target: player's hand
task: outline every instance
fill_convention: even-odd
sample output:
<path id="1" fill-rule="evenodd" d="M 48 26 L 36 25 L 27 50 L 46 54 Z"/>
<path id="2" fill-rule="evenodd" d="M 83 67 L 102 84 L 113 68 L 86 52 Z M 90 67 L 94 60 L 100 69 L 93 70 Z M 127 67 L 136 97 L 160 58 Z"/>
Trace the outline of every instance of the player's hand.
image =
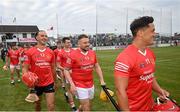
<path id="1" fill-rule="evenodd" d="M 107 84 L 103 81 L 100 81 L 100 83 L 102 86 Z"/>
<path id="2" fill-rule="evenodd" d="M 168 98 L 170 94 L 169 93 L 169 92 L 163 89 L 161 89 L 161 93 L 158 93 L 158 95 L 161 101 L 162 100 L 163 101 L 167 99 L 167 96 Z"/>
<path id="3" fill-rule="evenodd" d="M 8 70 L 8 68 L 5 64 L 3 67 L 3 70 Z"/>
<path id="4" fill-rule="evenodd" d="M 71 85 L 70 88 L 71 93 L 74 93 L 72 94 L 77 95 L 77 90 L 75 86 L 76 85 Z"/>
<path id="5" fill-rule="evenodd" d="M 69 70 L 69 73 L 72 74 L 72 70 Z"/>

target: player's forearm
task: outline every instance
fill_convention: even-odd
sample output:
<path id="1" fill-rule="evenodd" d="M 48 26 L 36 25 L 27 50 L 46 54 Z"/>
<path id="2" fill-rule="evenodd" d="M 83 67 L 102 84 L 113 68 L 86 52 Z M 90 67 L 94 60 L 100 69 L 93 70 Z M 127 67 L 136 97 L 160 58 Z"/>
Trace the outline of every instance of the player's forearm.
<path id="1" fill-rule="evenodd" d="M 118 102 L 118 106 L 119 106 L 121 110 L 125 111 L 129 111 L 128 99 L 125 89 L 124 91 L 120 90 L 117 89 L 117 94 Z"/>
<path id="2" fill-rule="evenodd" d="M 19 57 L 18 60 L 19 60 L 18 64 L 22 63 L 21 62 L 21 57 Z"/>
<path id="3" fill-rule="evenodd" d="M 127 77 L 122 77 L 115 75 L 115 79 L 114 77 L 115 81 L 115 84 L 116 90 L 118 101 L 118 105 L 121 109 L 122 110 L 127 110 L 128 111 L 129 110 L 128 97 L 126 92 L 128 85 L 129 78 Z"/>
<path id="4" fill-rule="evenodd" d="M 99 65 L 96 65 L 95 68 L 97 74 L 99 78 L 101 85 L 104 85 L 105 84 L 102 71 Z"/>
<path id="5" fill-rule="evenodd" d="M 155 92 L 160 93 L 162 92 L 162 89 L 157 82 L 155 78 L 154 77 L 152 87 Z"/>
<path id="6" fill-rule="evenodd" d="M 71 86 L 75 86 L 73 81 L 72 80 L 71 76 L 70 75 L 69 70 L 66 70 L 65 68 L 64 73 L 65 77 L 69 82 Z"/>
<path id="7" fill-rule="evenodd" d="M 64 69 L 65 68 L 61 66 L 60 63 L 56 63 L 57 68 L 61 69 L 63 72 Z"/>
<path id="8" fill-rule="evenodd" d="M 29 72 L 28 71 L 28 65 L 26 64 L 24 64 L 22 68 L 22 74 Z"/>
<path id="9" fill-rule="evenodd" d="M 55 72 L 52 72 L 54 81 L 56 81 L 57 78 Z M 54 71 L 54 70 L 53 69 L 53 71 Z"/>
<path id="10" fill-rule="evenodd" d="M 101 70 L 98 70 L 97 73 L 98 74 L 101 85 L 104 85 L 105 84 L 102 72 Z"/>
<path id="11" fill-rule="evenodd" d="M 54 81 L 56 81 L 57 77 L 55 71 L 55 64 L 53 64 L 52 67 L 52 73 Z"/>
<path id="12" fill-rule="evenodd" d="M 9 57 L 6 56 L 6 61 L 5 65 L 8 66 L 9 64 L 8 65 L 9 61 Z"/>

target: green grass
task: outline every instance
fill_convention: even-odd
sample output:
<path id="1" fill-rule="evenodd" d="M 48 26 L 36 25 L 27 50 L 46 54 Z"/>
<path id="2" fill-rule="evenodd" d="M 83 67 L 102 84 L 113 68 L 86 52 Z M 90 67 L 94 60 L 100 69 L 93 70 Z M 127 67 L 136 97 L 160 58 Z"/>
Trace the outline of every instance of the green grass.
<path id="1" fill-rule="evenodd" d="M 155 51 L 157 61 L 156 64 L 156 71 L 155 75 L 160 85 L 171 93 L 171 97 L 175 99 L 179 104 L 180 102 L 180 51 L 180 47 L 168 47 L 164 48 L 153 48 L 154 53 Z M 3 71 L 2 68 L 3 64 L 1 60 L 0 62 L 0 111 L 4 110 L 5 111 L 23 111 L 27 110 L 30 111 L 34 110 L 34 104 L 25 102 L 24 98 L 26 97 L 28 93 L 28 88 L 21 83 L 16 83 L 14 86 L 10 84 L 10 75 L 8 71 Z M 108 50 L 106 51 L 97 51 L 98 60 L 102 68 L 107 86 L 113 90 L 114 90 L 113 65 L 114 61 L 117 56 L 122 50 Z M 110 111 L 115 110 L 111 103 L 109 102 L 102 102 L 99 98 L 99 94 L 101 90 L 101 88 L 99 85 L 99 81 L 96 75 L 93 77 L 95 78 L 94 83 L 95 81 L 95 97 L 92 103 L 92 110 L 103 110 Z M 60 110 L 64 111 L 66 110 L 70 110 L 68 105 L 65 101 L 63 95 L 63 91 L 59 89 L 56 93 L 56 110 Z M 42 110 L 47 110 L 45 101 L 43 96 L 42 106 Z M 77 100 L 75 104 L 78 104 Z"/>

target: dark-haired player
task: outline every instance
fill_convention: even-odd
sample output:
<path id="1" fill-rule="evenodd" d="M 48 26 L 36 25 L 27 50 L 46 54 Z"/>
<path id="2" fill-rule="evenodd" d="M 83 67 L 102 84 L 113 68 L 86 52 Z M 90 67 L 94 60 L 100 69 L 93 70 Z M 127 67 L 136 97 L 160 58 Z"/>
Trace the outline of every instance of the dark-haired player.
<path id="1" fill-rule="evenodd" d="M 165 90 L 161 88 L 157 82 L 155 76 L 154 78 L 155 67 L 155 63 L 156 59 L 154 54 L 148 47 L 148 46 L 153 44 L 155 33 L 155 27 L 153 23 L 154 20 L 153 17 L 144 16 L 134 20 L 131 24 L 130 27 L 131 31 L 133 35 L 133 43 L 130 45 L 120 53 L 116 59 L 115 64 L 114 73 L 115 79 L 115 83 L 117 94 L 118 100 L 118 104 L 121 109 L 127 111 L 148 111 L 152 110 L 153 106 L 152 90 L 153 91 L 155 91 L 158 95 L 159 97 L 164 98 L 170 94 Z"/>
<path id="2" fill-rule="evenodd" d="M 80 105 L 79 110 L 86 111 L 90 111 L 91 109 L 91 100 L 93 99 L 94 95 L 93 70 L 95 69 L 99 78 L 101 85 L 104 85 L 105 83 L 103 77 L 102 71 L 100 66 L 97 61 L 96 54 L 95 52 L 89 49 L 89 45 L 90 45 L 88 36 L 86 35 L 80 35 L 78 38 L 78 44 L 79 48 L 78 48 L 72 52 L 66 62 L 64 71 L 65 75 L 65 76 L 68 80 L 71 86 L 70 87 L 71 92 L 75 94 L 78 98 L 80 102 Z M 72 70 L 72 73 L 70 73 L 70 70 Z"/>
<path id="3" fill-rule="evenodd" d="M 70 55 L 73 51 L 72 47 L 71 49 L 72 44 L 71 46 L 71 41 L 69 37 L 65 37 L 62 39 L 63 49 L 61 49 L 61 53 L 60 51 L 57 57 L 57 61 L 59 69 L 61 69 L 61 71 L 64 71 L 64 69 L 66 62 Z M 70 91 L 69 85 L 70 86 L 67 80 L 65 79 L 64 81 L 66 85 L 67 90 L 68 91 L 64 93 L 66 94 L 64 94 L 68 103 L 69 103 L 73 111 L 76 111 L 77 110 L 75 106 L 75 103 L 74 102 L 72 93 Z M 63 75 L 64 77 L 64 72 Z"/>
<path id="4" fill-rule="evenodd" d="M 14 79 L 14 75 L 15 71 L 17 72 L 18 76 L 18 82 L 22 81 L 20 79 L 20 53 L 16 45 L 16 43 L 12 43 L 11 46 L 11 47 L 6 56 L 6 63 L 4 67 L 6 70 L 8 68 L 9 62 L 10 60 L 10 68 L 11 80 L 11 84 L 14 84 L 15 83 Z"/>

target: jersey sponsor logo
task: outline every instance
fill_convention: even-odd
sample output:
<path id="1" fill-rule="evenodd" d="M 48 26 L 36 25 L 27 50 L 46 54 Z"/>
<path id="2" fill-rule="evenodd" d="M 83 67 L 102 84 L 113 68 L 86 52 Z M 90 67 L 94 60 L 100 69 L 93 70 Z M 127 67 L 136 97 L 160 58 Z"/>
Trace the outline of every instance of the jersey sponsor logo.
<path id="1" fill-rule="evenodd" d="M 14 55 L 13 55 L 10 57 L 15 59 L 19 57 L 15 55 Z"/>
<path id="2" fill-rule="evenodd" d="M 86 69 L 93 69 L 94 65 L 87 65 L 85 66 L 81 66 L 81 69 L 85 70 Z"/>
<path id="3" fill-rule="evenodd" d="M 115 67 L 116 70 L 124 72 L 128 72 L 129 68 L 129 66 L 125 64 L 120 62 L 116 62 Z"/>
<path id="4" fill-rule="evenodd" d="M 40 66 L 50 66 L 50 63 L 48 62 L 36 62 L 35 65 Z"/>
<path id="5" fill-rule="evenodd" d="M 36 60 L 35 65 L 40 67 L 40 68 L 49 66 L 52 65 L 48 62 L 44 60 Z"/>
<path id="6" fill-rule="evenodd" d="M 154 73 L 152 73 L 148 75 L 142 75 L 140 76 L 140 80 L 146 81 L 147 83 L 151 83 L 152 81 L 153 76 L 154 78 Z"/>

